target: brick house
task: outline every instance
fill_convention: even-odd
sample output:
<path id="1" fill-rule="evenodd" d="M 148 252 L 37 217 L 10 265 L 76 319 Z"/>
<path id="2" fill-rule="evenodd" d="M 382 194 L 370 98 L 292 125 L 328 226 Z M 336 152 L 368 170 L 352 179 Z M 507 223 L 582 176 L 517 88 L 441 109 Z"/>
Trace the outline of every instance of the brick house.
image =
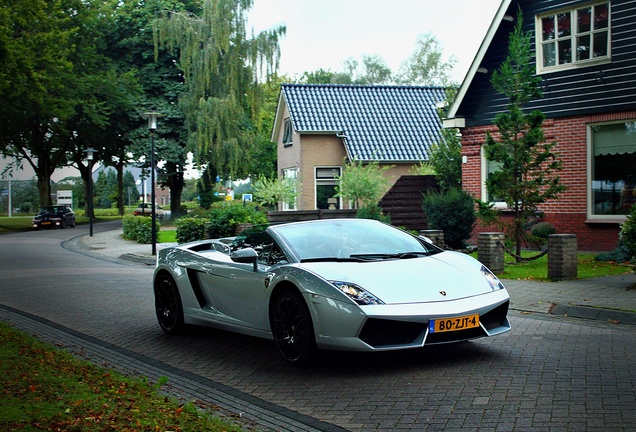
<path id="1" fill-rule="evenodd" d="M 462 186 L 475 197 L 489 201 L 484 184 L 490 170 L 494 169 L 483 156 L 482 149 L 487 131 L 495 132 L 493 117 L 504 108 L 506 101 L 490 84 L 491 73 L 505 60 L 509 35 L 513 29 L 519 7 L 522 11 L 524 31 L 533 33 L 534 60 L 537 75 L 542 78 L 543 97 L 530 103 L 527 109 L 540 109 L 546 116 L 544 129 L 547 140 L 559 142 L 556 148 L 563 163 L 561 181 L 569 188 L 558 199 L 547 202 L 539 209 L 544 212 L 544 220 L 556 227 L 559 233 L 576 233 L 579 250 L 604 251 L 613 249 L 617 244 L 620 225 L 636 198 L 636 58 L 636 0 L 575 1 L 553 0 L 503 0 L 500 7 L 444 121 L 444 127 L 458 127 L 462 135 Z M 475 235 L 487 228 L 481 227 L 475 230 Z"/>
<path id="2" fill-rule="evenodd" d="M 392 186 L 400 176 L 410 173 L 414 165 L 427 160 L 431 145 L 440 141 L 441 122 L 436 107 L 445 100 L 445 90 L 440 87 L 341 85 L 320 85 L 282 84 L 271 140 L 277 143 L 277 159 L 279 177 L 298 179 L 300 189 L 297 203 L 279 203 L 279 210 L 347 209 L 350 204 L 335 196 L 337 177 L 341 175 L 344 161 L 378 162 L 392 167 L 385 172 Z"/>

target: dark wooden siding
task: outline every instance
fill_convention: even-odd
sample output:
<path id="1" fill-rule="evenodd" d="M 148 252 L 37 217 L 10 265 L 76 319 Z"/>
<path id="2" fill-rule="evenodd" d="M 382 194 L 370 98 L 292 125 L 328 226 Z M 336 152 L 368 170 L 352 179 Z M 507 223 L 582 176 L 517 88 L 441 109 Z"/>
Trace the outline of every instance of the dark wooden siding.
<path id="1" fill-rule="evenodd" d="M 381 200 L 379 204 L 385 214 L 389 215 L 391 220 L 391 224 L 397 226 L 417 231 L 427 229 L 426 216 L 422 208 L 422 193 L 432 189 L 437 190 L 437 184 L 434 176 L 402 175 Z"/>
<path id="2" fill-rule="evenodd" d="M 541 74 L 544 97 L 529 104 L 528 109 L 540 109 L 549 118 L 605 113 L 632 109 L 636 109 L 636 0 L 612 0 L 611 5 L 611 63 Z M 506 99 L 492 88 L 489 81 L 492 73 L 504 60 L 507 54 L 508 37 L 513 28 L 513 22 L 503 21 L 488 49 L 481 66 L 487 68 L 488 73 L 477 73 L 468 90 L 457 114 L 465 117 L 467 126 L 490 124 L 497 113 L 505 110 Z M 523 11 L 525 31 L 530 31 L 534 36 L 535 16 L 553 10 L 571 8 L 591 3 L 587 1 L 569 1 L 545 0 L 541 1 L 513 0 L 507 13 L 515 17 L 520 2 Z"/>

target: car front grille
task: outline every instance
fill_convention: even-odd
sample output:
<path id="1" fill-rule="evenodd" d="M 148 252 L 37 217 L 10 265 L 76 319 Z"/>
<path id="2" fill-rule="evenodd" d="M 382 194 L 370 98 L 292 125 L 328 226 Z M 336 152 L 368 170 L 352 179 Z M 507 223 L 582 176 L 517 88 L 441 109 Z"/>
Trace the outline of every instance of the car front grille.
<path id="1" fill-rule="evenodd" d="M 368 318 L 358 337 L 367 344 L 375 348 L 404 345 L 405 346 L 412 345 L 428 328 L 428 322 L 423 323 L 399 321 L 374 318 Z M 484 329 L 488 331 L 508 326 L 506 317 L 508 312 L 509 302 L 507 301 L 494 309 L 480 316 L 481 327 L 457 331 L 437 333 L 429 333 L 426 338 L 425 345 L 445 343 L 466 340 L 488 336 Z"/>
<path id="2" fill-rule="evenodd" d="M 480 317 L 480 321 L 483 326 L 489 331 L 507 325 L 506 317 L 508 312 L 509 306 L 509 301 L 506 302 L 485 314 Z"/>
<path id="3" fill-rule="evenodd" d="M 373 347 L 383 347 L 397 345 L 408 345 L 413 343 L 427 328 L 427 323 L 408 322 L 370 318 L 366 322 L 358 337 L 363 341 Z"/>

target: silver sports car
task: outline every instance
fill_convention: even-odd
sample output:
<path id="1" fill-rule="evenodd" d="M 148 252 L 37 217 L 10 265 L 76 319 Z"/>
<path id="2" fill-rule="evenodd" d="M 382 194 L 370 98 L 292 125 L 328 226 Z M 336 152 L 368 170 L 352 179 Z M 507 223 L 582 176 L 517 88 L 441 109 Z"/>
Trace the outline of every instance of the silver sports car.
<path id="1" fill-rule="evenodd" d="M 466 254 L 442 250 L 424 239 L 378 221 L 358 219 L 338 219 L 301 222 L 250 228 L 237 237 L 192 242 L 159 251 L 154 277 L 155 309 L 160 326 L 168 334 L 180 333 L 186 324 L 207 325 L 255 336 L 273 339 L 284 359 L 292 365 L 308 362 L 317 348 L 362 351 L 397 350 L 497 335 L 510 330 L 508 318 L 509 294 L 495 275 L 479 262 Z"/>

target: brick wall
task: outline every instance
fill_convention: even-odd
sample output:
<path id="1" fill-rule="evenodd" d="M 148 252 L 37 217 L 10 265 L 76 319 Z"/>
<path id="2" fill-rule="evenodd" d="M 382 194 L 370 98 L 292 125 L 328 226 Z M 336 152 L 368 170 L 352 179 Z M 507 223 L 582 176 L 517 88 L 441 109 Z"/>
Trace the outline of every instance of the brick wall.
<path id="1" fill-rule="evenodd" d="M 544 212 L 544 221 L 551 223 L 559 233 L 577 234 L 578 250 L 591 251 L 611 251 L 616 245 L 618 240 L 619 224 L 615 222 L 596 222 L 587 220 L 587 124 L 606 121 L 621 120 L 636 118 L 636 111 L 592 116 L 584 116 L 555 119 L 547 119 L 544 123 L 545 140 L 558 142 L 555 149 L 563 163 L 563 170 L 559 173 L 562 183 L 569 188 L 556 199 L 544 203 L 539 209 Z M 498 135 L 494 126 L 490 125 L 462 129 L 462 154 L 467 160 L 462 166 L 462 176 L 463 188 L 477 198 L 482 199 L 482 187 L 481 148 L 485 142 L 486 132 L 490 131 L 497 140 Z M 479 232 L 492 231 L 495 227 L 477 226 L 470 241 L 476 245 Z"/>

